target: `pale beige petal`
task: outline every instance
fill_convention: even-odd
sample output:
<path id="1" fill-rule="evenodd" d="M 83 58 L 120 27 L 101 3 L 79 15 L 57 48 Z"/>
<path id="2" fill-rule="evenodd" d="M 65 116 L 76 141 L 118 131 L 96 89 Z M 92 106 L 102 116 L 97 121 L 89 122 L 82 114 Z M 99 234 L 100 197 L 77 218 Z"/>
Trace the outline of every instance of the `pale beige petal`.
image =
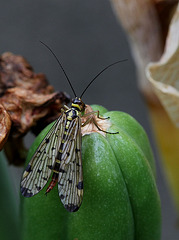
<path id="1" fill-rule="evenodd" d="M 138 81 L 140 89 L 146 96 L 152 95 L 151 86 L 146 77 L 145 72 L 145 68 L 147 64 L 151 61 L 158 61 L 162 53 L 163 49 L 163 41 L 162 37 L 161 28 L 157 12 L 153 1 L 149 0 L 111 0 L 112 6 L 116 15 L 120 21 L 127 34 L 130 45 L 135 62 L 137 68 L 136 68 L 138 76 Z"/>
<path id="2" fill-rule="evenodd" d="M 146 74 L 149 80 L 152 84 L 155 92 L 164 107 L 168 113 L 170 117 L 177 127 L 179 127 L 179 5 L 178 5 L 170 26 L 165 49 L 164 53 L 159 61 L 154 63 L 149 63 L 146 69 Z"/>

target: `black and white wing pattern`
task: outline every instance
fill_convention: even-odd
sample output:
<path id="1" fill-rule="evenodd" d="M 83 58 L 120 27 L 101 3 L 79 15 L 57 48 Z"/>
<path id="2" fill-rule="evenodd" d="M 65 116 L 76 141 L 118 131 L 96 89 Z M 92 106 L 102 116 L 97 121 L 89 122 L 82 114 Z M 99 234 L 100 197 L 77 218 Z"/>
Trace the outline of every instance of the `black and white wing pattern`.
<path id="1" fill-rule="evenodd" d="M 54 165 L 56 155 L 58 150 L 61 143 L 62 137 L 64 133 L 64 125 L 66 121 L 66 115 L 63 113 L 56 121 L 52 127 L 44 138 L 34 154 L 31 160 L 27 166 L 23 174 L 21 181 L 21 192 L 23 196 L 27 197 L 31 197 L 38 193 L 39 191 L 43 189 L 46 184 L 47 183 Z"/>
<path id="2" fill-rule="evenodd" d="M 78 210 L 81 204 L 83 196 L 83 177 L 82 170 L 81 147 L 81 121 L 80 117 L 78 117 L 71 121 L 71 122 L 68 129 L 69 129 L 68 133 L 64 142 L 63 152 L 61 158 L 61 162 L 59 175 L 58 182 L 58 188 L 59 196 L 64 206 L 68 211 L 73 212 L 74 212 Z"/>

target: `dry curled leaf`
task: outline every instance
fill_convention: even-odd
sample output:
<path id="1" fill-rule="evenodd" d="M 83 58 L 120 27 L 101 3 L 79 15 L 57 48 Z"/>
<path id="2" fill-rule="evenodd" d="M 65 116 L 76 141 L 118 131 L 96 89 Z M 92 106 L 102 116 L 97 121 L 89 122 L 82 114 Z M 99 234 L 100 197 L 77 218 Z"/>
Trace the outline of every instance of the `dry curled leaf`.
<path id="1" fill-rule="evenodd" d="M 3 126 L 5 122 L 9 120 L 12 125 L 8 139 L 8 134 L 0 139 L 1 147 L 6 142 L 4 149 L 8 158 L 10 163 L 18 165 L 24 161 L 26 153 L 26 149 L 23 145 L 22 137 L 30 130 L 37 135 L 42 129 L 47 124 L 55 119 L 59 116 L 61 107 L 69 102 L 70 100 L 69 96 L 65 93 L 61 92 L 54 92 L 53 87 L 49 85 L 45 75 L 41 73 L 39 74 L 34 73 L 33 69 L 29 64 L 22 56 L 18 56 L 8 52 L 3 54 L 0 58 L 0 103 L 6 114 L 4 119 L 2 114 L 0 121 L 1 127 Z"/>
<path id="2" fill-rule="evenodd" d="M 15 55 L 9 52 L 5 52 L 0 58 L 0 96 L 4 94 L 7 89 L 15 87 L 21 87 L 19 88 L 30 90 L 37 93 L 44 93 L 42 94 L 52 93 L 54 90 L 52 86 L 48 84 L 48 82 L 44 74 L 40 73 L 36 74 L 37 73 L 34 73 L 33 69 L 27 61 L 21 56 Z"/>
<path id="3" fill-rule="evenodd" d="M 17 138 L 25 134 L 32 126 L 36 125 L 36 122 L 51 112 L 53 107 L 58 111 L 56 113 L 58 117 L 60 111 L 59 110 L 61 107 L 61 103 L 59 97 L 60 95 L 57 93 L 46 94 L 46 95 L 42 94 L 38 94 L 34 93 L 30 90 L 19 88 L 15 87 L 17 88 L 12 88 L 7 90 L 4 95 L 0 98 L 0 102 L 4 107 L 9 114 L 11 118 L 13 124 L 12 127 L 12 136 Z M 57 110 L 57 106 L 59 109 Z M 58 105 L 56 106 L 53 105 Z"/>
<path id="4" fill-rule="evenodd" d="M 11 126 L 11 120 L 9 115 L 3 106 L 0 103 L 0 149 L 1 151 L 4 146 L 4 145 L 7 140 L 8 136 L 10 132 Z"/>
<path id="5" fill-rule="evenodd" d="M 149 64 L 146 69 L 146 73 L 149 80 L 152 84 L 155 92 L 164 107 L 168 113 L 170 117 L 177 127 L 179 127 L 179 4 L 171 23 L 166 43 L 166 47 L 164 53 L 159 61 L 154 63 Z"/>

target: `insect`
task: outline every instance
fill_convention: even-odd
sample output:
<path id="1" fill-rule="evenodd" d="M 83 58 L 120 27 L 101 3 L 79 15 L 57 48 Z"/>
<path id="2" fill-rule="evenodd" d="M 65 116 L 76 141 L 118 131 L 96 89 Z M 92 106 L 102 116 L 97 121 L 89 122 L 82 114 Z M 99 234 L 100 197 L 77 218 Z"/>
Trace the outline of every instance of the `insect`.
<path id="1" fill-rule="evenodd" d="M 45 43 L 41 42 L 44 45 L 51 51 L 63 71 L 70 86 L 75 96 L 75 97 L 72 101 L 71 107 L 64 106 L 61 116 L 57 119 L 40 144 L 26 168 L 21 179 L 21 192 L 24 197 L 32 197 L 44 188 L 53 172 L 52 178 L 50 183 L 46 190 L 46 194 L 50 192 L 58 182 L 58 190 L 61 201 L 65 208 L 70 212 L 74 212 L 78 210 L 82 202 L 83 194 L 83 178 L 82 169 L 81 146 L 81 128 L 88 123 L 88 119 L 82 126 L 81 121 L 81 117 L 85 111 L 85 104 L 81 99 L 88 88 L 100 74 L 113 65 L 125 60 L 118 61 L 109 65 L 96 75 L 84 90 L 79 98 L 77 97 L 73 87 L 59 60 L 53 52 Z M 96 112 L 92 112 L 87 115 L 95 114 Z M 99 112 L 97 112 L 97 117 L 99 118 Z M 96 126 L 101 132 L 103 130 Z"/>

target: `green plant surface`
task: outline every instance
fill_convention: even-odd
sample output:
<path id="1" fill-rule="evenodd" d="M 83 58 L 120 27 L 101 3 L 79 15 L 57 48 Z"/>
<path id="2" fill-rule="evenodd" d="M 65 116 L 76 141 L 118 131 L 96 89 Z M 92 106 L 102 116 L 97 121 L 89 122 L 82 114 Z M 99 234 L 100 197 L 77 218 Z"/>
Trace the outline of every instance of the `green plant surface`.
<path id="1" fill-rule="evenodd" d="M 144 130 L 132 117 L 125 113 L 119 112 L 109 112 L 101 106 L 93 105 L 93 110 L 99 110 L 101 115 L 110 117 L 111 126 L 107 131 L 114 132 L 118 131 L 120 134 L 106 134 L 105 137 L 98 133 L 93 133 L 86 135 L 82 138 L 82 153 L 84 184 L 84 198 L 80 209 L 74 213 L 68 213 L 63 206 L 58 195 L 57 186 L 46 196 L 44 195 L 46 188 L 31 198 L 21 198 L 22 221 L 21 226 L 22 230 L 23 240 L 42 240 L 50 239 L 75 240 L 109 239 L 120 240 L 159 240 L 161 223 L 160 201 L 155 181 L 155 170 L 153 157 L 148 139 Z M 34 152 L 52 125 L 47 126 L 36 139 L 30 150 L 27 159 L 28 163 Z"/>
<path id="2" fill-rule="evenodd" d="M 4 152 L 0 152 L 0 190 L 1 188 L 0 201 L 0 239 L 5 240 L 19 240 L 20 238 L 19 219 L 18 212 L 18 208 L 16 202 L 16 200 L 12 183 L 10 177 L 7 160 L 6 159 L 3 153 Z"/>

